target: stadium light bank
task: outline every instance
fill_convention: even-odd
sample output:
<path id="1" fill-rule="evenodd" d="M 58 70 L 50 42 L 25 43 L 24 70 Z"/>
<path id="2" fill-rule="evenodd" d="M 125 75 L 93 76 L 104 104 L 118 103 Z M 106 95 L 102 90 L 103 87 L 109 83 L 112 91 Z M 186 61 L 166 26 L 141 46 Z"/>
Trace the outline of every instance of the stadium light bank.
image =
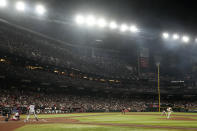
<path id="1" fill-rule="evenodd" d="M 172 35 L 167 32 L 163 32 L 165 33 L 162 33 L 162 38 L 166 40 L 170 40 L 179 41 L 185 43 L 189 43 L 191 40 L 189 36 L 185 35 L 180 36 L 180 35 L 176 33 L 172 34 Z M 193 41 L 197 42 L 197 39 L 196 39 Z"/>
<path id="2" fill-rule="evenodd" d="M 44 6 L 39 4 L 40 5 L 36 5 L 35 10 L 35 11 L 38 15 L 42 15 L 45 14 L 46 10 Z"/>
<path id="3" fill-rule="evenodd" d="M 112 30 L 116 30 L 115 29 L 120 31 L 121 32 L 126 32 L 131 31 L 129 32 L 135 33 L 139 32 L 139 30 L 136 25 L 130 25 L 130 26 L 126 24 L 124 24 L 118 25 L 117 22 L 113 21 L 109 22 L 105 19 L 103 18 L 96 18 L 95 16 L 91 15 L 84 16 L 82 15 L 76 15 L 75 19 L 75 23 L 81 26 L 93 27 L 104 28 L 108 28 Z"/>
<path id="4" fill-rule="evenodd" d="M 118 30 L 123 33 L 125 32 L 129 32 L 134 33 L 140 32 L 139 28 L 135 25 L 131 25 L 123 24 L 119 25 L 114 21 L 108 22 L 106 19 L 102 18 L 96 18 L 95 16 L 91 15 L 84 16 L 82 15 L 76 15 L 75 19 L 75 23 L 79 24 L 78 25 L 90 27 L 107 28 L 111 29 L 112 30 Z M 176 33 L 172 34 L 172 35 L 167 32 L 163 32 L 165 33 L 162 33 L 162 38 L 166 40 L 169 40 L 180 41 L 184 43 L 188 43 L 192 41 L 189 36 L 185 35 L 181 36 L 180 35 Z M 21 0 L 22 1 L 17 1 L 15 4 L 15 9 L 20 12 L 25 12 L 27 6 L 25 2 Z M 34 12 L 38 15 L 43 15 L 45 14 L 47 10 L 46 9 L 43 5 L 39 4 L 35 6 L 35 8 Z M 9 2 L 9 0 L 0 0 L 0 8 L 4 8 L 8 6 Z M 196 44 L 197 42 L 197 38 L 193 40 Z"/>
<path id="5" fill-rule="evenodd" d="M 5 0 L 0 0 L 0 8 L 6 7 L 7 5 L 7 1 Z"/>
<path id="6" fill-rule="evenodd" d="M 17 11 L 21 12 L 25 12 L 27 8 L 27 6 L 25 2 L 23 1 L 16 1 L 15 5 L 14 6 Z M 39 15 L 44 15 L 46 12 L 46 10 L 44 6 L 40 4 L 39 4 L 35 6 L 35 11 L 34 12 Z M 8 0 L 0 0 L 0 8 L 4 8 L 4 7 L 8 6 L 8 2 L 9 4 Z"/>
<path id="7" fill-rule="evenodd" d="M 25 3 L 21 1 L 17 1 L 19 2 L 16 2 L 16 8 L 17 10 L 23 12 L 21 11 L 25 11 L 26 7 Z"/>

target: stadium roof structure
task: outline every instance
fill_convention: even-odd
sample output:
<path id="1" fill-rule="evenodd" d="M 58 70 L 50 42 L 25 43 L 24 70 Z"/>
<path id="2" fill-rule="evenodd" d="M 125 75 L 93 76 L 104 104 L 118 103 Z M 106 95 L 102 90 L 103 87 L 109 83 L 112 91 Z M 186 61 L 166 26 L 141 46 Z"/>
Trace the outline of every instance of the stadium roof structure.
<path id="1" fill-rule="evenodd" d="M 85 12 L 87 12 L 88 11 L 81 12 L 81 16 L 80 14 L 76 15 L 76 17 L 74 13 L 72 19 L 69 20 L 70 24 L 74 24 L 71 22 L 76 22 L 76 24 L 84 27 L 90 28 L 94 28 L 96 32 L 97 28 L 101 28 L 104 30 L 110 29 L 115 31 L 114 32 L 120 31 L 121 34 L 126 34 L 129 36 L 133 36 L 133 35 L 133 33 L 137 33 L 137 35 L 134 35 L 135 37 L 138 36 L 138 38 L 141 34 L 143 38 L 149 39 L 150 38 L 145 38 L 150 36 L 154 37 L 161 37 L 166 40 L 171 40 L 182 43 L 194 43 L 196 42 L 196 38 L 188 33 L 177 33 L 175 32 L 180 32 L 182 31 L 177 31 L 176 29 L 174 33 L 168 33 L 166 32 L 162 33 L 163 28 L 159 31 L 161 35 L 159 35 L 158 34 L 153 32 L 154 31 L 148 31 L 148 28 L 144 26 L 143 27 L 138 27 L 136 23 L 136 21 L 137 20 L 124 22 L 124 21 L 119 22 L 120 24 L 119 23 L 115 21 L 113 17 L 109 17 L 109 19 L 104 19 L 108 17 L 103 17 L 99 15 L 94 15 Z M 39 16 L 44 16 L 48 12 L 49 15 L 51 13 L 50 8 L 46 9 L 46 7 L 42 4 L 34 2 L 28 3 L 30 2 L 22 1 L 1 0 L 0 1 L 0 7 L 3 12 L 3 10 L 7 11 L 6 8 L 9 9 L 13 7 L 13 5 L 18 12 L 29 13 L 33 13 Z M 68 21 L 59 20 L 55 20 L 48 18 L 44 20 L 52 21 L 56 23 L 68 23 Z M 65 2 L 69 4 L 73 3 L 70 1 Z M 118 4 L 123 4 L 124 6 L 124 3 L 118 2 Z M 173 29 L 169 29 L 170 30 L 172 30 L 169 32 L 173 32 Z M 125 18 L 122 18 L 119 16 L 120 20 Z M 133 1 L 134 4 L 138 2 Z M 145 34 L 152 34 L 150 35 L 143 35 Z M 125 14 L 129 17 L 128 13 Z M 125 2 L 128 3 L 133 3 L 131 2 Z M 161 6 L 159 3 L 157 4 Z M 28 14 L 26 14 L 27 18 Z M 156 34 L 158 35 L 157 36 L 154 35 Z M 58 7 L 60 4 L 58 5 L 57 3 Z M 106 14 L 106 13 L 107 12 L 103 13 Z M 39 25 L 39 23 L 36 24 Z M 9 10 L 12 11 L 14 10 Z M 164 29 L 167 30 L 168 30 L 168 29 Z"/>

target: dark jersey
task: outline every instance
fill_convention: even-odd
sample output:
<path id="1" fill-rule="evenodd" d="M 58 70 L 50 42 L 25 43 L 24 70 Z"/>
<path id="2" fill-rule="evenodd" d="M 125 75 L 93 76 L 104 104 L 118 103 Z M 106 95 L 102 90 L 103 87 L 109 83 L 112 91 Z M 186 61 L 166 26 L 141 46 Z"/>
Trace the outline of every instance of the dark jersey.
<path id="1" fill-rule="evenodd" d="M 11 108 L 6 107 L 2 109 L 4 110 L 2 112 L 3 116 L 7 116 L 7 114 L 10 115 L 12 111 Z"/>

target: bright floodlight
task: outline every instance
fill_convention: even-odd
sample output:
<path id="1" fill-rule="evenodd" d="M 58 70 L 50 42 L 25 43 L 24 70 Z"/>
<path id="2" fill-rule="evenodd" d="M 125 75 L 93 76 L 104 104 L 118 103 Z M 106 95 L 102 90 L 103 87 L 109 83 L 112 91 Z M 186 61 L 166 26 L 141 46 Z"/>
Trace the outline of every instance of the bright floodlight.
<path id="1" fill-rule="evenodd" d="M 133 32 L 137 32 L 138 30 L 138 28 L 134 25 L 130 27 L 130 31 Z"/>
<path id="2" fill-rule="evenodd" d="M 112 29 L 116 29 L 117 27 L 117 26 L 116 22 L 111 22 L 109 25 L 110 28 Z"/>
<path id="3" fill-rule="evenodd" d="M 21 1 L 20 1 L 16 3 L 16 9 L 19 11 L 24 11 L 25 9 L 25 3 Z"/>
<path id="4" fill-rule="evenodd" d="M 0 7 L 5 7 L 7 5 L 7 1 L 5 0 L 0 0 Z"/>
<path id="5" fill-rule="evenodd" d="M 177 34 L 174 34 L 173 37 L 174 40 L 176 40 L 180 38 L 181 37 Z"/>
<path id="6" fill-rule="evenodd" d="M 86 22 L 88 26 L 94 26 L 96 23 L 94 16 L 90 15 L 86 18 Z"/>
<path id="7" fill-rule="evenodd" d="M 76 19 L 75 20 L 77 24 L 83 24 L 85 21 L 84 17 L 80 15 L 76 16 Z"/>
<path id="8" fill-rule="evenodd" d="M 122 24 L 120 28 L 121 31 L 124 32 L 128 30 L 128 26 L 124 24 Z"/>
<path id="9" fill-rule="evenodd" d="M 107 24 L 105 19 L 101 18 L 102 19 L 99 19 L 97 23 L 100 28 L 101 26 L 101 28 L 106 26 Z"/>
<path id="10" fill-rule="evenodd" d="M 37 5 L 36 8 L 36 13 L 40 15 L 43 15 L 46 11 L 47 10 L 43 7 L 45 6 L 39 5 Z"/>
<path id="11" fill-rule="evenodd" d="M 197 37 L 195 40 L 196 44 L 197 42 Z"/>
<path id="12" fill-rule="evenodd" d="M 163 38 L 167 39 L 168 37 L 169 39 L 169 34 L 167 33 L 163 33 Z"/>
<path id="13" fill-rule="evenodd" d="M 188 43 L 190 40 L 188 36 L 184 36 L 183 35 L 182 40 L 184 43 Z"/>

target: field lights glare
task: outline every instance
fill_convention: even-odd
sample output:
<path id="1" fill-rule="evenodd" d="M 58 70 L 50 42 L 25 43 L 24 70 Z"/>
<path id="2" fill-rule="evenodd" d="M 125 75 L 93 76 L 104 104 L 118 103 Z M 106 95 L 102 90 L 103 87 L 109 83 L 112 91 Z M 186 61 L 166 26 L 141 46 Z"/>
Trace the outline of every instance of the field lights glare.
<path id="1" fill-rule="evenodd" d="M 21 1 L 20 1 L 16 3 L 16 9 L 19 11 L 24 11 L 25 9 L 25 3 Z"/>
<path id="2" fill-rule="evenodd" d="M 120 28 L 121 31 L 124 32 L 128 30 L 128 26 L 124 24 L 122 24 Z"/>
<path id="3" fill-rule="evenodd" d="M 138 28 L 134 25 L 130 27 L 130 31 L 133 32 L 137 32 L 138 30 Z"/>
<path id="4" fill-rule="evenodd" d="M 190 40 L 188 36 L 184 36 L 183 35 L 182 40 L 184 43 L 188 43 Z"/>
<path id="5" fill-rule="evenodd" d="M 117 27 L 117 26 L 116 22 L 111 22 L 109 25 L 110 28 L 112 29 L 116 29 Z"/>
<path id="6" fill-rule="evenodd" d="M 167 33 L 163 33 L 163 38 L 168 39 L 169 38 L 169 34 Z"/>
<path id="7" fill-rule="evenodd" d="M 174 40 L 176 40 L 180 38 L 178 34 L 174 34 L 173 37 Z"/>
<path id="8" fill-rule="evenodd" d="M 85 20 L 83 16 L 79 15 L 75 17 L 77 18 L 75 20 L 77 24 L 84 24 Z"/>
<path id="9" fill-rule="evenodd" d="M 94 16 L 91 15 L 86 18 L 86 22 L 88 26 L 94 26 L 96 23 Z"/>
<path id="10" fill-rule="evenodd" d="M 44 7 L 45 6 L 39 5 L 37 5 L 36 8 L 36 13 L 40 15 L 43 15 L 46 11 Z"/>
<path id="11" fill-rule="evenodd" d="M 7 6 L 7 1 L 5 0 L 0 0 L 0 7 L 4 7 Z"/>
<path id="12" fill-rule="evenodd" d="M 101 18 L 102 19 L 99 19 L 97 23 L 100 28 L 101 26 L 101 28 L 106 26 L 107 24 L 105 19 Z"/>

